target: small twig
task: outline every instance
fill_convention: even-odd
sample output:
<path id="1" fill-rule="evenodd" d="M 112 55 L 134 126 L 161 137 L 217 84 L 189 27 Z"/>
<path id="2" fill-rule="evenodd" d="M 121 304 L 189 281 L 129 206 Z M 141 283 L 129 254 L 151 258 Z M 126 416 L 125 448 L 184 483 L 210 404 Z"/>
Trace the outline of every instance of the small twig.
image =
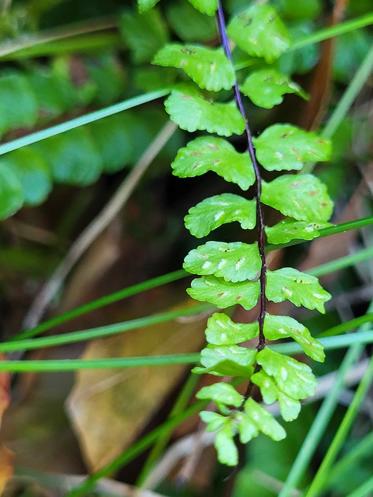
<path id="1" fill-rule="evenodd" d="M 86 475 L 76 475 L 56 474 L 44 473 L 32 471 L 17 470 L 17 473 L 11 482 L 15 483 L 19 481 L 24 483 L 37 481 L 41 487 L 55 491 L 57 495 L 63 495 L 71 490 L 80 484 L 86 479 Z M 166 496 L 147 490 L 142 490 L 124 483 L 121 483 L 111 479 L 103 478 L 97 483 L 97 491 L 115 496 L 126 497 L 166 497 Z"/>
<path id="2" fill-rule="evenodd" d="M 154 140 L 145 151 L 137 163 L 119 187 L 115 194 L 98 215 L 85 229 L 72 245 L 64 259 L 55 270 L 50 278 L 44 285 L 32 304 L 24 320 L 24 328 L 30 328 L 36 326 L 39 322 L 53 299 L 61 287 L 65 279 L 75 264 L 102 232 L 106 229 L 123 207 L 146 171 L 154 159 L 171 137 L 176 129 L 176 125 L 169 121 L 161 130 Z"/>

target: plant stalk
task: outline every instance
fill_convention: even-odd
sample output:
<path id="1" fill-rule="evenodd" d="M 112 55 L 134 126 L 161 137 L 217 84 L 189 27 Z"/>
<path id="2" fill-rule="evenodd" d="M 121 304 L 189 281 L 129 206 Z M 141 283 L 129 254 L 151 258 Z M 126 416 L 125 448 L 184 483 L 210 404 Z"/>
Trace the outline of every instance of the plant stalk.
<path id="1" fill-rule="evenodd" d="M 257 349 L 259 351 L 265 347 L 264 324 L 267 304 L 266 295 L 266 278 L 267 266 L 265 248 L 265 227 L 264 218 L 261 200 L 262 186 L 262 179 L 251 131 L 247 116 L 245 111 L 237 78 L 235 78 L 234 87 L 234 96 L 237 107 L 243 117 L 245 124 L 245 132 L 247 140 L 247 150 L 254 170 L 255 178 L 255 188 L 256 214 L 259 252 L 261 260 L 260 283 L 259 312 L 258 316 L 259 334 Z M 227 33 L 224 12 L 221 0 L 218 3 L 217 19 L 218 27 L 225 54 L 233 66 L 233 61 L 232 54 Z M 251 395 L 252 386 L 250 382 L 247 389 L 246 398 Z"/>

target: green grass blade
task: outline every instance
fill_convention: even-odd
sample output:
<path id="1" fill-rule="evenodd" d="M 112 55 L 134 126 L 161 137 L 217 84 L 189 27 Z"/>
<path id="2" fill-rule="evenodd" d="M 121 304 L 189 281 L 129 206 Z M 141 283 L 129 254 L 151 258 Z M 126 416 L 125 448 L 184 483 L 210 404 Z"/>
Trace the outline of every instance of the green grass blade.
<path id="1" fill-rule="evenodd" d="M 92 52 L 105 49 L 108 50 L 113 50 L 120 47 L 123 43 L 119 35 L 114 33 L 94 33 L 96 34 L 78 36 L 67 39 L 63 39 L 21 49 L 10 55 L 5 55 L 1 57 L 2 61 L 21 60 L 39 57 L 48 57 L 63 54 L 69 54 L 79 52 Z"/>
<path id="2" fill-rule="evenodd" d="M 12 352 L 22 350 L 29 350 L 47 347 L 57 346 L 80 342 L 94 339 L 103 338 L 153 325 L 170 321 L 182 317 L 195 315 L 210 310 L 214 309 L 211 305 L 201 304 L 181 309 L 170 311 L 135 319 L 90 329 L 77 331 L 60 335 L 6 342 L 0 344 L 0 352 Z"/>
<path id="3" fill-rule="evenodd" d="M 129 368 L 137 367 L 181 365 L 194 364 L 199 361 L 200 353 L 189 353 L 187 354 L 174 354 L 159 356 L 122 357 L 118 358 L 88 359 L 90 360 L 78 359 L 38 360 L 30 360 L 26 361 L 20 360 L 8 360 L 0 361 L 0 371 L 16 372 L 20 373 L 25 372 L 35 372 L 35 373 L 76 371 L 81 370 Z"/>
<path id="4" fill-rule="evenodd" d="M 331 138 L 347 114 L 353 102 L 359 93 L 372 72 L 373 68 L 373 45 L 353 77 L 353 78 L 342 97 L 339 101 L 334 111 L 328 120 L 326 125 L 322 131 L 322 135 L 329 138 Z M 370 14 L 370 15 L 373 20 L 373 14 Z"/>
<path id="5" fill-rule="evenodd" d="M 343 444 L 347 437 L 351 427 L 359 411 L 361 405 L 373 380 L 373 356 L 369 363 L 369 365 L 358 387 L 351 403 L 346 413 L 320 466 L 307 492 L 305 497 L 317 497 L 321 493 L 333 464 Z"/>
<path id="6" fill-rule="evenodd" d="M 0 155 L 2 155 L 20 148 L 43 140 L 51 137 L 93 122 L 118 113 L 158 99 L 168 94 L 170 90 L 159 90 L 134 97 L 93 112 L 86 114 L 45 129 L 22 137 L 0 145 Z"/>
<path id="7" fill-rule="evenodd" d="M 351 230 L 364 228 L 373 224 L 373 215 L 368 217 L 362 218 L 328 227 L 320 230 L 320 235 L 314 239 L 322 238 L 346 232 Z M 288 243 L 281 244 L 275 245 L 267 245 L 266 250 L 269 252 L 275 250 L 297 245 L 305 243 L 310 243 L 304 240 L 295 240 Z"/>
<path id="8" fill-rule="evenodd" d="M 308 272 L 313 275 L 318 277 L 342 269 L 349 267 L 369 259 L 373 257 L 373 247 L 369 247 L 358 251 L 353 254 L 336 259 L 324 264 L 318 266 L 309 270 Z"/>
<path id="9" fill-rule="evenodd" d="M 362 331 L 355 333 L 351 333 L 340 336 L 329 336 L 331 337 L 318 338 L 323 345 L 326 350 L 333 350 L 348 347 L 354 344 L 366 344 L 373 343 L 373 331 L 371 328 L 370 330 Z M 285 343 L 277 344 L 271 346 L 272 349 L 285 354 L 294 354 L 302 352 L 302 348 L 298 344 L 294 342 L 289 342 Z"/>
<path id="10" fill-rule="evenodd" d="M 158 356 L 128 357 L 116 358 L 91 359 L 87 360 L 77 359 L 49 360 L 32 360 L 22 361 L 4 360 L 0 361 L 0 371 L 27 372 L 41 373 L 46 372 L 73 371 L 85 369 L 104 369 L 126 367 L 157 366 L 161 365 L 188 364 L 198 362 L 199 358 L 199 353 L 193 354 L 181 354 Z M 352 333 L 341 336 L 320 338 L 326 350 L 337 349 L 347 347 L 351 345 L 373 343 L 373 330 L 364 330 L 357 333 Z M 276 344 L 271 347 L 275 351 L 289 354 L 293 354 L 302 352 L 302 348 L 293 342 Z M 40 341 L 37 346 L 31 342 L 50 339 L 65 338 L 64 342 L 60 341 L 59 344 L 64 343 L 72 343 L 69 336 L 74 334 L 67 334 L 66 336 L 56 337 L 48 337 L 44 339 L 37 339 L 31 340 L 27 349 L 32 349 L 40 347 Z M 46 342 L 48 346 L 52 346 L 52 342 Z M 158 316 L 151 316 L 145 319 L 155 318 Z M 75 333 L 88 333 L 89 330 L 82 332 Z M 16 346 L 19 342 L 11 342 Z M 23 346 L 22 351 L 26 348 Z"/>
<path id="11" fill-rule="evenodd" d="M 145 281 L 125 288 L 113 293 L 87 303 L 48 320 L 31 329 L 25 330 L 16 335 L 13 339 L 20 339 L 29 338 L 40 334 L 75 318 L 104 307 L 124 299 L 138 294 L 167 284 L 176 281 L 185 277 L 187 273 L 183 270 L 178 270 Z"/>
<path id="12" fill-rule="evenodd" d="M 373 13 L 372 12 L 356 18 L 345 21 L 334 26 L 329 27 L 322 29 L 303 38 L 294 42 L 289 48 L 288 51 L 293 51 L 305 47 L 305 46 L 321 42 L 344 34 L 373 24 Z"/>
<path id="13" fill-rule="evenodd" d="M 364 437 L 353 447 L 338 461 L 336 463 L 331 470 L 328 476 L 328 481 L 329 485 L 341 478 L 343 479 L 344 474 L 352 467 L 359 464 L 361 459 L 365 457 L 370 454 L 373 446 L 373 431 Z"/>
<path id="14" fill-rule="evenodd" d="M 0 57 L 10 56 L 25 49 L 32 48 L 42 45 L 47 45 L 53 42 L 73 37 L 77 37 L 86 34 L 100 31 L 116 27 L 115 17 L 104 17 L 106 18 L 95 19 L 82 22 L 76 22 L 72 24 L 57 28 L 43 31 L 34 36 L 27 35 L 19 37 L 11 41 L 7 41 L 0 44 Z"/>
<path id="15" fill-rule="evenodd" d="M 373 321 L 373 313 L 368 313 L 364 315 L 346 322 L 340 324 L 326 330 L 318 335 L 318 338 L 321 337 L 333 336 L 355 329 L 364 324 Z"/>

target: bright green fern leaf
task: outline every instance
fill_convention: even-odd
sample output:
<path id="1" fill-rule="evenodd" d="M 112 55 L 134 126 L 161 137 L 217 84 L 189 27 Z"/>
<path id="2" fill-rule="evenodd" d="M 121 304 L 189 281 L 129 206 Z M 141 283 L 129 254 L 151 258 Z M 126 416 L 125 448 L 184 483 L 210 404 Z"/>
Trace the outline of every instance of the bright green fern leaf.
<path id="1" fill-rule="evenodd" d="M 223 376 L 240 376 L 247 377 L 251 376 L 252 371 L 252 367 L 255 361 L 256 355 L 256 350 L 235 345 L 229 346 L 206 347 L 201 352 L 201 363 L 211 375 L 213 373 Z"/>
<path id="2" fill-rule="evenodd" d="M 243 229 L 254 229 L 256 222 L 256 212 L 255 201 L 246 199 L 237 195 L 231 194 L 221 194 L 206 199 L 190 209 L 187 216 L 185 216 L 185 225 L 192 235 L 198 238 L 206 236 L 212 231 L 226 223 L 238 221 Z"/>
<path id="3" fill-rule="evenodd" d="M 232 283 L 227 282 L 222 279 L 211 276 L 208 276 L 194 279 L 191 284 L 191 288 L 187 289 L 187 293 L 196 300 L 208 302 L 222 309 L 238 304 L 247 310 L 251 309 L 256 305 L 259 295 L 259 282 L 254 282 Z"/>
<path id="4" fill-rule="evenodd" d="M 259 435 L 259 430 L 256 423 L 252 419 L 247 413 L 239 411 L 240 412 L 236 412 L 234 418 L 238 426 L 237 428 L 239 433 L 239 436 L 241 443 L 246 444 L 254 438 Z"/>
<path id="5" fill-rule="evenodd" d="M 165 45 L 156 55 L 153 60 L 153 64 L 181 69 L 202 89 L 210 91 L 219 91 L 223 89 L 227 90 L 231 89 L 235 81 L 235 75 L 233 67 L 221 48 L 216 49 L 208 48 L 196 45 L 186 45 L 174 43 Z"/>
<path id="6" fill-rule="evenodd" d="M 251 73 L 241 86 L 241 91 L 252 100 L 255 105 L 268 109 L 270 109 L 276 105 L 280 104 L 283 100 L 283 95 L 288 94 L 297 94 L 303 98 L 307 98 L 306 94 L 299 85 L 293 82 L 285 75 L 273 69 L 263 69 Z"/>
<path id="7" fill-rule="evenodd" d="M 265 228 L 267 239 L 268 242 L 272 244 L 284 244 L 294 240 L 311 240 L 318 237 L 320 234 L 319 230 L 327 227 L 331 225 L 330 223 L 312 223 L 304 221 L 296 221 L 289 219 L 281 221 L 274 226 Z"/>
<path id="8" fill-rule="evenodd" d="M 223 382 L 219 382 L 209 386 L 204 387 L 197 393 L 196 397 L 199 399 L 205 399 L 212 400 L 219 404 L 236 407 L 236 408 L 240 407 L 244 399 L 244 397 L 236 391 L 232 385 Z"/>
<path id="9" fill-rule="evenodd" d="M 235 432 L 231 422 L 226 424 L 218 432 L 215 439 L 215 446 L 217 450 L 218 456 L 218 460 L 223 464 L 230 466 L 236 466 L 238 463 L 238 450 L 235 444 L 234 439 Z"/>
<path id="10" fill-rule="evenodd" d="M 272 404 L 278 400 L 282 417 L 286 421 L 293 421 L 298 417 L 301 407 L 301 405 L 299 401 L 290 397 L 280 390 L 280 389 L 273 379 L 262 370 L 251 376 L 251 381 L 259 387 L 264 401 L 267 404 Z"/>
<path id="11" fill-rule="evenodd" d="M 278 16 L 275 10 L 270 5 L 257 3 L 251 6 L 233 18 L 228 27 L 228 33 L 231 38 L 238 46 L 241 49 L 251 56 L 264 58 L 269 63 L 277 59 L 281 54 L 285 52 L 289 45 L 289 36 L 286 28 Z"/>
<path id="12" fill-rule="evenodd" d="M 210 16 L 214 15 L 218 8 L 218 0 L 189 0 L 190 3 L 198 10 L 204 14 L 206 14 Z"/>
<path id="13" fill-rule="evenodd" d="M 306 327 L 291 317 L 266 314 L 264 325 L 264 333 L 266 338 L 271 341 L 287 338 L 291 338 L 297 342 L 308 356 L 317 361 L 322 362 L 325 360 L 325 356 L 324 349 L 321 343 L 312 336 Z"/>
<path id="14" fill-rule="evenodd" d="M 333 208 L 333 204 L 327 192 L 326 186 L 317 178 L 310 174 L 301 174 L 297 175 L 284 175 L 277 178 L 269 183 L 263 182 L 263 190 L 261 199 L 263 203 L 279 211 L 286 216 L 292 217 L 298 220 L 313 222 L 323 222 L 328 221 L 332 213 Z"/>
<path id="15" fill-rule="evenodd" d="M 234 102 L 224 103 L 219 103 L 209 100 L 194 88 L 184 85 L 183 87 L 173 90 L 170 96 L 165 100 L 165 108 L 170 117 L 180 128 L 190 132 L 194 132 L 198 130 L 208 131 L 210 133 L 215 133 L 222 136 L 231 136 L 233 133 L 239 135 L 243 133 L 245 124 L 243 119 Z"/>
<path id="16" fill-rule="evenodd" d="M 325 312 L 324 303 L 331 299 L 331 295 L 321 287 L 316 277 L 299 271 L 293 268 L 282 268 L 275 271 L 267 271 L 267 280 L 266 295 L 268 299 L 276 303 L 288 300 L 298 307 L 303 306 L 311 310 L 316 309 L 321 313 Z"/>
<path id="17" fill-rule="evenodd" d="M 10 168 L 5 164 L 0 164 L 0 220 L 6 219 L 15 213 L 22 207 L 24 200 L 23 188 L 19 180 Z"/>
<path id="18" fill-rule="evenodd" d="M 212 411 L 201 411 L 200 413 L 200 417 L 205 424 L 206 422 L 206 429 L 208 432 L 212 432 L 217 431 L 224 426 L 224 425 L 227 421 L 226 417 L 222 415 Z"/>
<path id="19" fill-rule="evenodd" d="M 304 399 L 314 394 L 317 382 L 309 366 L 285 355 L 275 352 L 268 347 L 257 353 L 257 361 L 262 367 L 265 373 L 271 377 L 282 391 L 291 398 L 298 400 Z"/>
<path id="20" fill-rule="evenodd" d="M 294 126 L 286 124 L 276 124 L 266 129 L 258 138 L 254 140 L 258 159 L 260 163 L 265 169 L 270 171 L 289 170 L 300 170 L 308 162 L 316 162 L 329 160 L 331 155 L 331 144 L 330 140 L 323 138 L 312 132 L 308 132 Z"/>
<path id="21" fill-rule="evenodd" d="M 250 397 L 245 403 L 244 410 L 258 430 L 271 438 L 276 441 L 279 441 L 286 437 L 286 433 L 282 426 L 277 422 L 273 416 L 269 413 L 259 404 Z"/>
<path id="22" fill-rule="evenodd" d="M 250 323 L 236 323 L 231 320 L 230 317 L 223 313 L 214 313 L 208 320 L 206 332 L 206 336 L 207 342 L 213 345 L 235 345 L 252 339 L 258 335 L 258 322 Z"/>
<path id="23" fill-rule="evenodd" d="M 222 138 L 210 137 L 198 137 L 189 143 L 186 147 L 180 149 L 172 165 L 174 175 L 182 178 L 199 176 L 209 171 L 213 171 L 227 181 L 237 184 L 243 190 L 248 190 L 255 180 L 253 168 L 248 153 L 238 153 L 231 144 Z"/>
<path id="24" fill-rule="evenodd" d="M 184 269 L 191 273 L 203 276 L 206 275 L 212 275 L 223 278 L 224 280 L 232 282 L 239 282 L 247 280 L 255 280 L 259 277 L 261 265 L 261 260 L 257 244 L 248 244 L 240 242 L 230 242 L 232 243 L 210 241 L 189 252 L 184 261 Z"/>

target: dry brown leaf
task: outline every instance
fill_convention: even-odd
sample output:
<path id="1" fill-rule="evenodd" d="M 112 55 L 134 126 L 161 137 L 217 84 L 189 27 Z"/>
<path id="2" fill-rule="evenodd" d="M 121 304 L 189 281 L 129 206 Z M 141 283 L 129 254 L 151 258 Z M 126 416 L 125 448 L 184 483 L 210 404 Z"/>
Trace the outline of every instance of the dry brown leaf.
<path id="1" fill-rule="evenodd" d="M 6 485 L 8 481 L 11 477 L 13 473 L 13 462 L 14 456 L 13 452 L 8 449 L 2 444 L 0 447 L 0 496 L 2 495 Z M 10 374 L 3 371 L 0 375 L 0 425 L 1 427 L 2 417 L 5 411 L 9 405 L 10 399 L 9 395 L 10 379 Z M 0 354 L 0 360 L 2 360 L 6 357 L 2 354 Z"/>
<path id="2" fill-rule="evenodd" d="M 147 367 L 118 370 L 98 370 L 82 371 L 77 374 L 76 384 L 67 402 L 67 410 L 78 437 L 85 461 L 91 470 L 96 470 L 109 462 L 129 445 L 146 425 L 181 378 L 186 367 L 180 366 Z M 111 357 L 174 354 L 199 350 L 204 341 L 204 334 L 206 315 L 199 320 L 189 321 L 173 321 L 138 330 L 108 339 L 95 341 L 89 344 L 83 356 L 84 359 Z M 185 302 L 181 305 L 185 307 Z"/>
<path id="3" fill-rule="evenodd" d="M 4 490 L 8 482 L 13 475 L 13 471 L 14 453 L 6 447 L 3 444 L 0 448 L 0 496 L 3 495 Z"/>
<path id="4" fill-rule="evenodd" d="M 4 412 L 7 408 L 9 405 L 10 399 L 9 395 L 10 379 L 10 374 L 6 372 L 2 372 L 1 374 L 0 372 L 0 427 L 1 425 L 2 417 Z M 0 354 L 0 361 L 6 358 L 3 354 Z"/>

